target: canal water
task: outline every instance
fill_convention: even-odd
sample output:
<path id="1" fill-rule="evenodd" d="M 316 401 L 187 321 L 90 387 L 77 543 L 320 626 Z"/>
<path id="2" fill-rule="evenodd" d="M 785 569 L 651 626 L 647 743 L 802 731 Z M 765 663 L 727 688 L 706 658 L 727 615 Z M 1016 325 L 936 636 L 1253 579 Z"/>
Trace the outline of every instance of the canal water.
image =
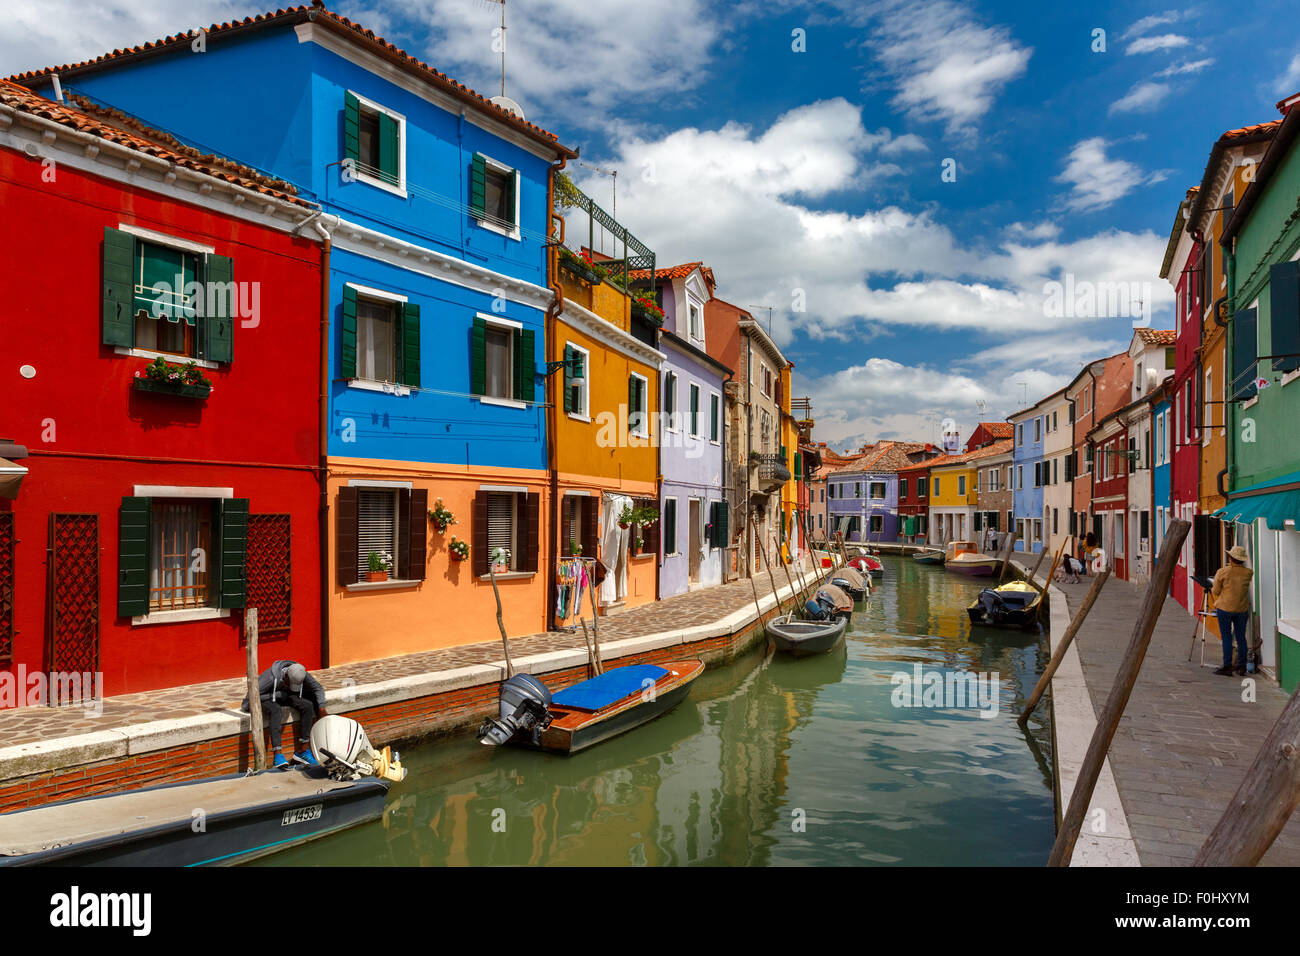
<path id="1" fill-rule="evenodd" d="M 1043 865 L 1055 836 L 1050 731 L 1041 713 L 1022 731 L 1015 719 L 1048 659 L 1046 635 L 971 627 L 964 609 L 980 591 L 980 581 L 887 555 L 884 575 L 867 609 L 859 605 L 843 648 L 828 655 L 797 660 L 758 651 L 698 678 L 687 701 L 653 723 L 571 757 L 479 745 L 472 735 L 403 752 L 409 778 L 394 788 L 383 820 L 263 860 L 262 865 L 921 865 Z M 900 707 L 903 674 L 915 678 L 919 664 L 922 675 L 975 672 L 997 676 L 985 707 L 968 700 L 965 706 Z"/>

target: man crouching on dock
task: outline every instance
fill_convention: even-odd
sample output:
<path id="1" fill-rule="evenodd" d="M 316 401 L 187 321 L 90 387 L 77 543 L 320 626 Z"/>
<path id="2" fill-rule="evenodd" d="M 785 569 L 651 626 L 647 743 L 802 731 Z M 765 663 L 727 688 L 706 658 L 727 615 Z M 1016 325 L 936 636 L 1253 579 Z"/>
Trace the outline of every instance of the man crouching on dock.
<path id="1" fill-rule="evenodd" d="M 293 756 L 295 760 L 309 766 L 318 766 L 309 748 L 311 730 L 315 720 L 326 715 L 324 689 L 302 664 L 287 660 L 278 660 L 259 676 L 259 694 L 263 711 L 268 717 L 272 746 L 274 770 L 286 768 L 290 765 L 282 753 L 283 707 L 290 707 L 298 712 L 297 747 Z M 240 709 L 249 710 L 249 701 L 245 696 Z"/>

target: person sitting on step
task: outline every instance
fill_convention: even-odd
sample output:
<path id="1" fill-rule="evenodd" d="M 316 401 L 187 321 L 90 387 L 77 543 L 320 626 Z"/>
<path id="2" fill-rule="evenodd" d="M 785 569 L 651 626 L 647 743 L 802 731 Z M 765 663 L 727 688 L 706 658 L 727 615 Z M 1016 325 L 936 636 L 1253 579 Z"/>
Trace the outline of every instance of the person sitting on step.
<path id="1" fill-rule="evenodd" d="M 263 712 L 269 720 L 273 757 L 273 768 L 278 769 L 288 768 L 289 762 L 282 754 L 283 707 L 289 707 L 298 713 L 297 745 L 292 759 L 309 766 L 319 766 L 310 751 L 310 733 L 315 720 L 326 715 L 324 688 L 310 675 L 302 664 L 288 660 L 277 660 L 259 676 L 259 695 Z M 249 711 L 249 700 L 245 697 L 240 709 Z"/>

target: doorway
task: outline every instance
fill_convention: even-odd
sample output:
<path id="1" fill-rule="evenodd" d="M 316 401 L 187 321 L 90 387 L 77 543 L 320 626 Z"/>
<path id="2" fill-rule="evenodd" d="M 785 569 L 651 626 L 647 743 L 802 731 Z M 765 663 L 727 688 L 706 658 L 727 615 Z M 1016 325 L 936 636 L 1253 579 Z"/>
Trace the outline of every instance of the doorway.
<path id="1" fill-rule="evenodd" d="M 701 527 L 702 504 L 700 499 L 691 498 L 689 502 L 688 559 L 688 580 L 690 585 L 699 584 L 700 568 L 700 553 L 702 536 Z"/>

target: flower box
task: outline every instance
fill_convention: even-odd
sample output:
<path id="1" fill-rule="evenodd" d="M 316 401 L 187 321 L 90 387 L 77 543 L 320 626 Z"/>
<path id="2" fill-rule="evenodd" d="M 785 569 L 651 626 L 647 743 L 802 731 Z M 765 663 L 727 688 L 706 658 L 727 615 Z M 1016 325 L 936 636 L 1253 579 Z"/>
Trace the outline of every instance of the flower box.
<path id="1" fill-rule="evenodd" d="M 369 583 L 377 583 L 387 581 L 389 576 L 389 572 L 385 570 L 383 571 L 366 571 L 366 581 Z"/>
<path id="2" fill-rule="evenodd" d="M 212 388 L 207 385 L 192 385 L 140 376 L 133 379 L 133 386 L 136 390 L 192 398 L 207 398 Z"/>
<path id="3" fill-rule="evenodd" d="M 559 262 L 560 268 L 568 272 L 580 280 L 592 285 L 599 284 L 604 278 L 592 268 L 588 267 L 579 260 L 569 258 L 561 256 Z"/>
<path id="4" fill-rule="evenodd" d="M 658 327 L 662 327 L 664 320 L 664 313 L 656 308 L 650 307 L 633 298 L 631 305 L 631 310 L 633 315 L 637 317 L 650 322 Z"/>

